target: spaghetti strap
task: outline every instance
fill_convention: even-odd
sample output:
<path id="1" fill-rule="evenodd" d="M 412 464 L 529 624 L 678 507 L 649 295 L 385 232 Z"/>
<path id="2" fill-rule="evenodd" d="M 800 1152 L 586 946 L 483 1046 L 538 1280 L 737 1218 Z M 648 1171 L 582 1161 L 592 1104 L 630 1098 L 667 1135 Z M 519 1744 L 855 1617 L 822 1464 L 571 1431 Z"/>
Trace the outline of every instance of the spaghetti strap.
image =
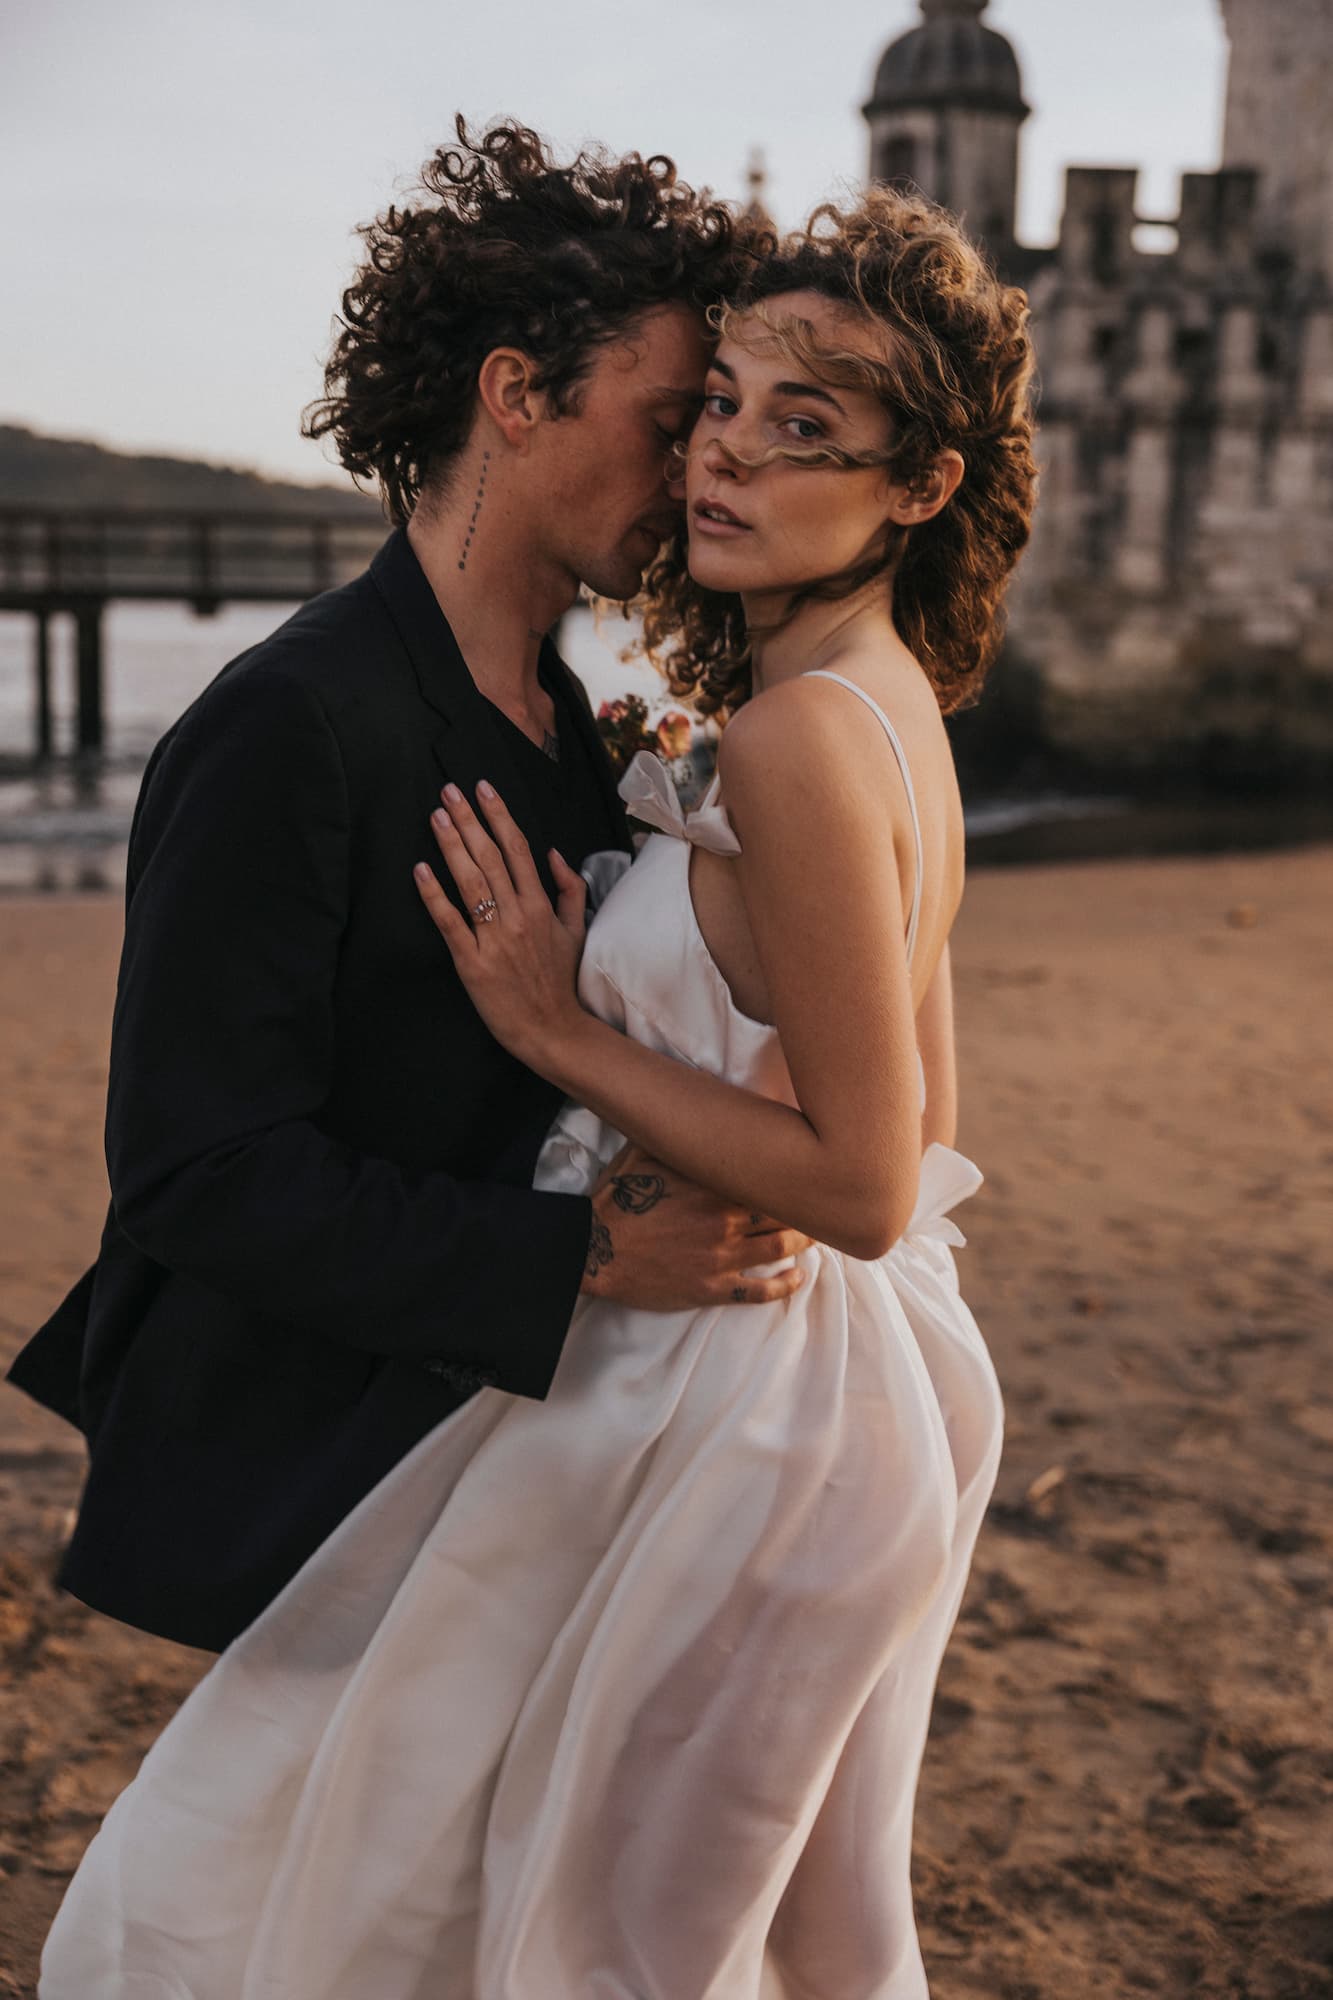
<path id="1" fill-rule="evenodd" d="M 895 729 L 883 709 L 863 687 L 830 669 L 807 670 L 805 677 L 823 677 L 837 682 L 858 696 L 874 711 L 888 736 L 901 772 L 912 822 L 915 846 L 915 879 L 906 936 L 906 955 L 909 966 L 912 960 L 920 915 L 924 866 L 924 849 L 914 788 L 905 751 Z"/>

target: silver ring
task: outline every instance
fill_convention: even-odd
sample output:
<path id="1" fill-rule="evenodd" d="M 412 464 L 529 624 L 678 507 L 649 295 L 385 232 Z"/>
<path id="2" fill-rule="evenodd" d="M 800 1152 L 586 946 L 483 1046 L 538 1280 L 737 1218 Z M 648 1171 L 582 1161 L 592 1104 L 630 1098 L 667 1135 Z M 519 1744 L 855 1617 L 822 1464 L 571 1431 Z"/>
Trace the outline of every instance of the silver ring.
<path id="1" fill-rule="evenodd" d="M 471 914 L 475 920 L 483 922 L 493 921 L 497 910 L 497 905 L 495 899 L 487 898 L 472 905 Z"/>

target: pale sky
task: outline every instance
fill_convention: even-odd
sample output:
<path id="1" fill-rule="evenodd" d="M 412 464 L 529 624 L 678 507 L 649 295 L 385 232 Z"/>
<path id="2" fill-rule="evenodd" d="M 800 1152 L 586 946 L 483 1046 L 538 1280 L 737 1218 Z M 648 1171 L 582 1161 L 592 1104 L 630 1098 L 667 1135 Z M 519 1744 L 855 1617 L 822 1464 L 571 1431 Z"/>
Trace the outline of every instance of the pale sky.
<path id="1" fill-rule="evenodd" d="M 882 48 L 919 18 L 916 0 L 673 0 L 656 8 L 614 0 L 319 0 L 222 0 L 208 8 L 189 0 L 0 0 L 0 419 L 134 449 L 168 449 L 310 480 L 330 475 L 319 448 L 298 437 L 299 409 L 317 392 L 331 317 L 356 256 L 352 230 L 407 184 L 462 108 L 473 120 L 514 113 L 567 148 L 585 139 L 673 154 L 686 178 L 741 195 L 750 147 L 767 152 L 770 210 L 785 225 L 865 169 L 866 135 L 860 114 Z M 1064 164 L 1141 164 L 1140 211 L 1173 215 L 1180 171 L 1215 167 L 1220 147 L 1226 49 L 1216 0 L 993 0 L 986 20 L 1014 41 L 1032 114 L 1023 131 L 1020 235 L 1034 244 L 1054 237 Z"/>

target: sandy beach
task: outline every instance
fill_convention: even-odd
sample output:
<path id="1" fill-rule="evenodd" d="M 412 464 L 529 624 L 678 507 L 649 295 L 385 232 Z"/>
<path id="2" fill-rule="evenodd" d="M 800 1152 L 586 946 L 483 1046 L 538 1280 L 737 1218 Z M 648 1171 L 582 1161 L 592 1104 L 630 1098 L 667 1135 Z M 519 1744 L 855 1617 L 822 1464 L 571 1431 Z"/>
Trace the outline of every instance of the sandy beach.
<path id="1" fill-rule="evenodd" d="M 1307 2000 L 1333 1992 L 1333 1369 L 1333 1035 L 1327 1003 L 1333 848 L 1276 855 L 1018 868 L 974 874 L 955 938 L 963 1114 L 958 1143 L 985 1169 L 987 1185 L 959 1216 L 970 1239 L 959 1268 L 1007 1393 L 1008 1441 L 997 1493 L 942 1678 L 920 1794 L 916 1866 L 922 1937 L 935 2000 L 1113 2000 L 1139 1994 L 1230 2000 Z M 11 1390 L 0 1392 L 0 1995 L 32 1995 L 41 1934 L 99 1817 L 208 1661 L 115 1625 L 56 1593 L 48 1580 L 82 1475 L 75 1435 Z M 0 902 L 0 1361 L 9 1356 L 91 1258 L 106 1201 L 100 1127 L 121 909 L 112 898 Z"/>

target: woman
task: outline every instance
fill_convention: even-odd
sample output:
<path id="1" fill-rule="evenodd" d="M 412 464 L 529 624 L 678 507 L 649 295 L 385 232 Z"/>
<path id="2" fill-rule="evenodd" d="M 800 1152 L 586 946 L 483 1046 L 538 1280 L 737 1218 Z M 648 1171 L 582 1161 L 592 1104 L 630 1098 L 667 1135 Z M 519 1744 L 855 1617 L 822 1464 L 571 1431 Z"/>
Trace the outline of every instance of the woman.
<path id="1" fill-rule="evenodd" d="M 961 813 L 941 713 L 972 697 L 994 652 L 1002 588 L 1026 537 L 1033 488 L 1025 311 L 937 209 L 881 190 L 784 243 L 721 320 L 705 407 L 684 457 L 689 573 L 673 549 L 655 571 L 645 629 L 671 656 L 672 687 L 728 718 L 711 790 L 687 817 L 653 759 L 635 759 L 621 790 L 656 830 L 584 932 L 582 881 L 555 858 L 560 910 L 553 914 L 502 800 L 446 797 L 435 835 L 470 922 L 423 867 L 418 887 L 496 1038 L 569 1094 L 537 1168 L 541 1185 L 585 1190 L 628 1136 L 673 1168 L 814 1237 L 802 1288 L 781 1303 L 650 1314 L 584 1298 L 544 1404 L 485 1390 L 420 1443 L 218 1662 L 156 1746 L 91 1847 L 48 1943 L 41 1994 L 313 2000 L 919 2000 L 926 1990 L 909 1899 L 911 1812 L 934 1686 L 997 1465 L 1002 1413 L 991 1362 L 957 1288 L 947 1213 L 981 1178 L 955 1151 L 947 938 L 963 885 Z"/>

